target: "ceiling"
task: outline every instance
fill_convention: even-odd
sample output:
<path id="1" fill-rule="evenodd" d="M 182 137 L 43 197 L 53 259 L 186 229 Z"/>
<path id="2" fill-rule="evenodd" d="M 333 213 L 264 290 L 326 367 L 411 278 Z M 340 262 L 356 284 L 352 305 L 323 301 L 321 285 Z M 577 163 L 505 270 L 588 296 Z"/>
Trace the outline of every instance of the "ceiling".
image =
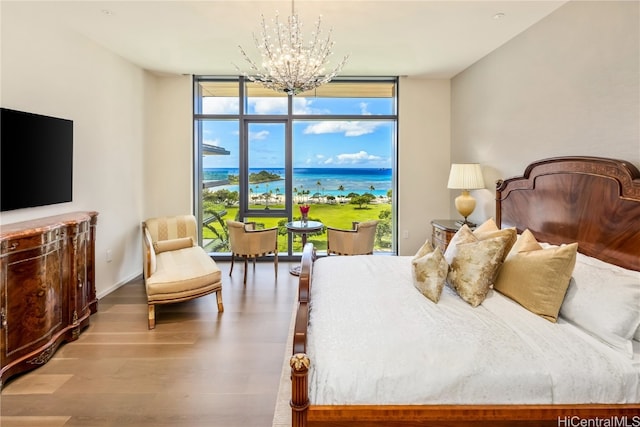
<path id="1" fill-rule="evenodd" d="M 350 56 L 341 76 L 413 76 L 433 78 L 450 78 L 554 11 L 567 1 L 523 1 L 519 0 L 501 1 L 440 1 L 418 0 L 405 1 L 361 0 L 296 0 L 295 9 L 304 25 L 304 36 L 308 39 L 318 15 L 322 15 L 322 28 L 325 35 L 330 28 L 335 42 L 334 55 L 330 65 L 336 65 L 345 54 Z M 283 19 L 291 14 L 291 1 L 240 0 L 162 1 L 149 0 L 133 1 L 15 1 L 1 0 L 2 19 L 23 18 L 66 27 L 145 69 L 162 74 L 239 75 L 234 64 L 246 69 L 239 45 L 254 59 L 259 59 L 251 33 L 259 33 L 262 13 L 268 24 L 278 11 Z"/>

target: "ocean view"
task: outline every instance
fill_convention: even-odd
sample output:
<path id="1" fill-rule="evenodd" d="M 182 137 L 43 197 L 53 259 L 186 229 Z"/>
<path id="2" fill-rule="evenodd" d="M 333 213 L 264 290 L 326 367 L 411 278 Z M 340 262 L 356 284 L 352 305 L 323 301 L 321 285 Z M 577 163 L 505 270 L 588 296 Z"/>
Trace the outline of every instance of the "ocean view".
<path id="1" fill-rule="evenodd" d="M 381 169 L 373 168 L 293 168 L 293 187 L 297 188 L 298 192 L 308 190 L 310 195 L 317 193 L 323 195 L 344 196 L 351 192 L 360 194 L 368 192 L 378 196 L 386 196 L 392 185 L 392 170 L 388 168 Z M 277 188 L 282 195 L 285 190 L 284 169 L 251 168 L 249 173 L 257 173 L 264 170 L 270 173 L 280 175 L 284 179 L 267 183 L 251 184 L 251 189 L 258 195 L 270 190 L 275 193 Z M 205 168 L 203 172 L 205 181 L 226 179 L 227 175 L 238 175 L 240 171 L 236 168 Z M 226 185 L 210 189 L 214 191 L 221 189 L 227 189 L 231 191 L 239 191 L 239 185 Z M 337 190 L 340 186 L 344 186 L 344 191 Z M 375 190 L 370 190 L 372 185 Z M 321 185 L 317 186 L 318 181 Z"/>

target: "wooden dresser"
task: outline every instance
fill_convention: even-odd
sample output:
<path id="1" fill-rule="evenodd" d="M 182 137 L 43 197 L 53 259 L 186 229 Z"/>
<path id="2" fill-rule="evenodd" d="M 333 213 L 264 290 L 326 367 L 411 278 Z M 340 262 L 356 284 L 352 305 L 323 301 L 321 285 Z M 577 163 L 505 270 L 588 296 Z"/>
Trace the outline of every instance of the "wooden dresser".
<path id="1" fill-rule="evenodd" d="M 97 312 L 97 301 L 95 287 L 95 231 L 98 213 L 94 212 L 75 212 L 35 220 L 3 225 L 0 231 L 0 386 L 11 376 L 37 367 L 47 362 L 62 342 L 76 340 L 80 333 L 89 323 L 90 314 Z"/>

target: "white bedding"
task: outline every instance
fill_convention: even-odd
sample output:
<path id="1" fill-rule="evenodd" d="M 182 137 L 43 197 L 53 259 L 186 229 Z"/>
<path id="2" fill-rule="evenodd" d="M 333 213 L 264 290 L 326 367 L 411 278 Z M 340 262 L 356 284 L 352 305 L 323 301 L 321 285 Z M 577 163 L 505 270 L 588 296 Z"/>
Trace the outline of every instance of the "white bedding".
<path id="1" fill-rule="evenodd" d="M 473 308 L 446 286 L 437 305 L 419 293 L 412 283 L 410 257 L 382 256 L 335 257 L 318 258 L 314 267 L 307 351 L 311 359 L 310 398 L 312 404 L 501 404 L 598 403 L 640 403 L 640 365 L 562 319 L 554 324 L 530 312 L 493 290 L 481 306 Z"/>

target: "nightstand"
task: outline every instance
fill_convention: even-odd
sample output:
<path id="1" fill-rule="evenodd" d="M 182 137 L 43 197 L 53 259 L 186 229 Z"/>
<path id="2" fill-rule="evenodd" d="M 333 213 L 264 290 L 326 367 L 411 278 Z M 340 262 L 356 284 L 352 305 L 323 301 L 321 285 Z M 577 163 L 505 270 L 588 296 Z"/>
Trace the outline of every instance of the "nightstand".
<path id="1" fill-rule="evenodd" d="M 432 227 L 432 244 L 434 248 L 439 247 L 444 254 L 447 246 L 455 234 L 461 226 L 456 220 L 437 219 L 431 221 Z"/>

